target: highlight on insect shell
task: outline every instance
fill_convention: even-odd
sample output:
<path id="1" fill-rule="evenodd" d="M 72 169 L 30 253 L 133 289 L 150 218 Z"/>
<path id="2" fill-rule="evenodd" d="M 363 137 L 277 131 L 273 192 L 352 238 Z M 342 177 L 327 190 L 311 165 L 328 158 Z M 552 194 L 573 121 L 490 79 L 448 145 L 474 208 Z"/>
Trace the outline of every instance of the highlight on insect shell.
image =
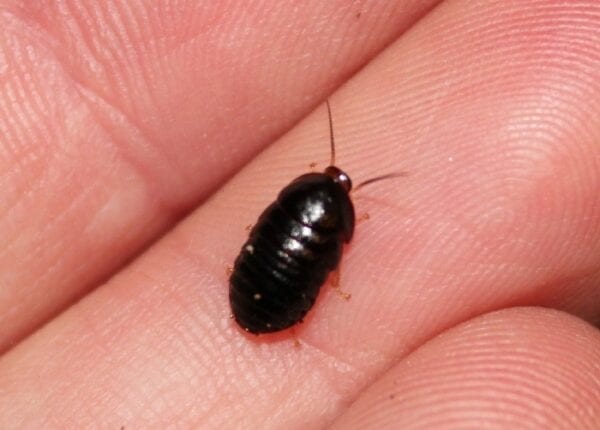
<path id="1" fill-rule="evenodd" d="M 330 141 L 330 163 L 322 173 L 309 172 L 299 176 L 281 190 L 274 202 L 267 206 L 258 218 L 234 263 L 229 280 L 229 294 L 232 316 L 240 327 L 249 333 L 258 334 L 281 331 L 300 323 L 313 305 L 322 286 L 331 272 L 338 269 L 344 245 L 351 241 L 356 221 L 354 207 L 350 196 L 353 186 L 350 176 L 335 164 L 335 144 L 330 103 L 326 101 L 329 121 Z M 354 192 L 364 186 L 382 180 L 405 175 L 401 173 L 391 173 L 366 180 L 354 188 Z M 350 297 L 336 285 L 336 290 L 343 296 Z"/>

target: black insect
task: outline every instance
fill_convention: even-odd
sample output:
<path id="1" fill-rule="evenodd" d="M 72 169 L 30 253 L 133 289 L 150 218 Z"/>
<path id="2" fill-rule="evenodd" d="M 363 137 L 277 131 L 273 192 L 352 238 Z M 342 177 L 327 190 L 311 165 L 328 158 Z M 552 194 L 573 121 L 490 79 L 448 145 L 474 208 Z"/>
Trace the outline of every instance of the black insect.
<path id="1" fill-rule="evenodd" d="M 282 190 L 275 201 L 265 209 L 252 229 L 235 262 L 230 279 L 229 297 L 233 316 L 239 325 L 247 331 L 256 334 L 280 331 L 301 322 L 314 303 L 320 289 L 330 272 L 337 268 L 341 258 L 343 245 L 352 239 L 355 222 L 355 213 L 349 193 L 352 188 L 350 177 L 335 165 L 335 148 L 331 110 L 327 100 L 330 130 L 331 162 L 323 173 L 309 173 L 298 177 Z M 396 175 L 392 174 L 371 179 L 360 184 L 357 189 L 365 184 Z"/>

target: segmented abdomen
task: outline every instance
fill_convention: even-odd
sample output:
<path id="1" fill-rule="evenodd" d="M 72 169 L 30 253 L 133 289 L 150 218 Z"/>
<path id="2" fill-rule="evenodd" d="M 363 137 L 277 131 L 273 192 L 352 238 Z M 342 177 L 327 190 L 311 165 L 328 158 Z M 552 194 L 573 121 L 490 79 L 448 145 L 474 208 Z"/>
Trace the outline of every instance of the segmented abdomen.
<path id="1" fill-rule="evenodd" d="M 313 226 L 302 224 L 282 208 L 280 204 L 276 201 L 265 210 L 252 230 L 237 259 L 230 280 L 230 300 L 234 317 L 241 326 L 252 333 L 261 333 L 277 331 L 291 326 L 300 321 L 313 305 L 319 291 L 329 272 L 338 265 L 342 252 L 342 238 L 337 234 L 317 231 Z"/>

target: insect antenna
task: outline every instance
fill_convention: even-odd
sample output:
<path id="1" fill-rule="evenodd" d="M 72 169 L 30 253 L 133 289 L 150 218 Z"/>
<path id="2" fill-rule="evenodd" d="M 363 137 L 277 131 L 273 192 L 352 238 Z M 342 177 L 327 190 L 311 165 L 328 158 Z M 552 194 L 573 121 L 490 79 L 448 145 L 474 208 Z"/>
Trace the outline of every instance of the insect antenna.
<path id="1" fill-rule="evenodd" d="M 409 175 L 409 173 L 407 172 L 395 172 L 387 174 L 371 178 L 364 181 L 357 185 L 352 191 L 355 192 L 367 185 L 383 180 L 400 177 L 405 177 Z"/>
<path id="2" fill-rule="evenodd" d="M 354 188 L 351 192 L 355 192 L 359 189 L 365 186 L 382 180 L 394 178 L 399 177 L 403 177 L 408 176 L 408 172 L 402 172 L 394 172 L 387 174 L 371 178 L 364 181 Z M 328 99 L 326 99 L 326 103 L 328 114 L 330 134 L 330 145 L 331 151 L 330 162 L 330 166 L 335 166 L 335 145 L 332 116 L 330 104 Z"/>
<path id="3" fill-rule="evenodd" d="M 330 141 L 331 151 L 330 166 L 334 166 L 335 164 L 335 144 L 334 140 L 333 123 L 330 105 L 329 101 L 327 98 L 326 103 L 326 104 L 328 112 L 329 123 L 330 133 Z"/>

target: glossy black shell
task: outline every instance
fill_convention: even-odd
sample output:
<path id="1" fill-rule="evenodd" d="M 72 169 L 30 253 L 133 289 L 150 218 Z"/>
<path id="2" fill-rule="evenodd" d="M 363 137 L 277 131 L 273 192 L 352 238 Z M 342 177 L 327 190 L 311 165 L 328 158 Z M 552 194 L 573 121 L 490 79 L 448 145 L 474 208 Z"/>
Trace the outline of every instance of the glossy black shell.
<path id="1" fill-rule="evenodd" d="M 338 266 L 342 253 L 343 244 L 352 238 L 355 220 L 354 209 L 348 192 L 351 185 L 347 176 L 331 165 L 325 173 L 311 173 L 300 176 L 281 191 L 276 201 L 266 208 L 251 231 L 249 237 L 236 260 L 230 279 L 229 297 L 234 318 L 241 327 L 249 332 L 258 334 L 282 330 L 300 322 L 313 305 L 320 289 L 330 272 Z M 332 171 L 344 176 L 331 175 Z M 340 178 L 349 182 L 339 181 Z"/>

